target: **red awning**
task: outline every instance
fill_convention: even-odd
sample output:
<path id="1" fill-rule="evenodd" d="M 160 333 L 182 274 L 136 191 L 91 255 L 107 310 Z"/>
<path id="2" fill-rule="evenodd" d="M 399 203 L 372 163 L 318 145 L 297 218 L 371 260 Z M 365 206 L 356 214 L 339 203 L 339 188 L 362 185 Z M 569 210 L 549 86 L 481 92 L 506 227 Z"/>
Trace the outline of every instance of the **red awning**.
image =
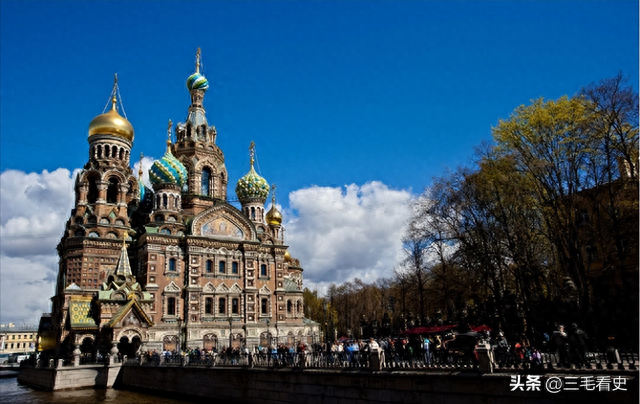
<path id="1" fill-rule="evenodd" d="M 492 331 L 491 328 L 485 325 L 479 325 L 481 326 L 471 327 L 471 329 L 472 331 L 479 332 L 489 331 L 490 332 Z"/>
<path id="2" fill-rule="evenodd" d="M 457 323 L 453 325 L 434 326 L 430 327 L 414 327 L 407 330 L 401 333 L 401 335 L 408 334 L 424 334 L 424 335 L 440 333 L 457 327 Z"/>

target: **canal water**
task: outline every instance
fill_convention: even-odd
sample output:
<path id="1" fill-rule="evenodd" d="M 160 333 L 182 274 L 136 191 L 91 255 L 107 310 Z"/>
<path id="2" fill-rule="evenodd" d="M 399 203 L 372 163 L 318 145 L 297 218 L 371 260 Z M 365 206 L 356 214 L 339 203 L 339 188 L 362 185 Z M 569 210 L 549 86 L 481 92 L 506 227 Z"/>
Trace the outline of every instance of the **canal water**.
<path id="1" fill-rule="evenodd" d="M 0 403 L 5 404 L 87 404 L 102 403 L 125 404 L 191 404 L 202 401 L 188 401 L 175 398 L 169 398 L 165 395 L 159 396 L 134 392 L 125 390 L 111 389 L 90 389 L 58 391 L 54 392 L 38 390 L 19 384 L 16 377 L 0 378 Z"/>

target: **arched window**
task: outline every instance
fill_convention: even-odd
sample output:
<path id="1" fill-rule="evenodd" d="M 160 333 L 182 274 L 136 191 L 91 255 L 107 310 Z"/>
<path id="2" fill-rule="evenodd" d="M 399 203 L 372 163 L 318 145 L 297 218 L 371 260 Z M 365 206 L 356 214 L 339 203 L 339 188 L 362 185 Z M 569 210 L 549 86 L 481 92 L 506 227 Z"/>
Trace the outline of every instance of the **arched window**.
<path id="1" fill-rule="evenodd" d="M 268 299 L 266 298 L 262 298 L 261 301 L 261 314 L 265 315 L 268 314 Z"/>
<path id="2" fill-rule="evenodd" d="M 207 260 L 209 261 L 206 261 L 206 272 L 208 273 L 212 273 L 213 271 L 213 262 L 211 260 Z"/>
<path id="3" fill-rule="evenodd" d="M 260 269 L 260 276 L 266 277 L 267 275 L 267 265 L 265 264 L 261 264 Z"/>
<path id="4" fill-rule="evenodd" d="M 287 304 L 287 313 L 291 313 L 293 308 L 293 305 L 290 299 L 289 301 L 288 299 Z"/>
<path id="5" fill-rule="evenodd" d="M 170 258 L 169 261 L 169 271 L 176 271 L 177 269 L 177 263 L 175 258 Z"/>
<path id="6" fill-rule="evenodd" d="M 211 195 L 210 194 L 210 187 L 211 171 L 209 168 L 205 168 L 202 170 L 201 179 L 201 194 L 207 196 Z"/>
<path id="7" fill-rule="evenodd" d="M 226 312 L 226 299 L 224 298 L 219 298 L 218 309 L 218 313 L 221 314 L 225 314 Z"/>
<path id="8" fill-rule="evenodd" d="M 162 207 L 163 209 L 167 209 L 168 205 L 168 198 L 166 194 L 163 194 L 162 197 Z"/>
<path id="9" fill-rule="evenodd" d="M 124 149 L 122 148 L 120 148 L 119 157 L 120 160 L 123 160 L 124 158 Z"/>
<path id="10" fill-rule="evenodd" d="M 226 271 L 226 262 L 224 261 L 220 261 L 219 264 L 219 273 L 225 273 Z"/>
<path id="11" fill-rule="evenodd" d="M 164 216 L 160 214 L 156 215 L 155 215 L 154 219 L 156 222 L 160 222 L 164 221 Z"/>
<path id="12" fill-rule="evenodd" d="M 97 148 L 97 156 L 98 158 L 102 158 L 102 145 L 98 145 Z"/>
<path id="13" fill-rule="evenodd" d="M 232 274 L 238 274 L 238 262 L 232 262 L 232 271 L 231 269 Z"/>
<path id="14" fill-rule="evenodd" d="M 110 149 L 109 145 L 105 145 L 104 148 L 104 152 L 105 158 L 108 158 L 110 154 Z"/>
<path id="15" fill-rule="evenodd" d="M 300 315 L 302 312 L 302 302 L 300 301 L 298 301 L 296 305 L 296 310 Z"/>
<path id="16" fill-rule="evenodd" d="M 239 299 L 237 298 L 233 298 L 232 301 L 232 314 L 239 314 Z"/>
<path id="17" fill-rule="evenodd" d="M 205 314 L 213 314 L 213 298 L 209 297 L 205 298 Z"/>
<path id="18" fill-rule="evenodd" d="M 255 208 L 253 207 L 251 207 L 251 219 L 254 220 L 256 219 L 256 215 Z"/>
<path id="19" fill-rule="evenodd" d="M 107 191 L 107 203 L 117 203 L 118 191 L 119 193 L 118 186 L 118 179 L 114 177 L 109 178 L 109 183 Z"/>
<path id="20" fill-rule="evenodd" d="M 97 178 L 93 177 L 89 179 L 89 184 L 87 197 L 87 201 L 90 203 L 95 203 L 98 197 Z"/>

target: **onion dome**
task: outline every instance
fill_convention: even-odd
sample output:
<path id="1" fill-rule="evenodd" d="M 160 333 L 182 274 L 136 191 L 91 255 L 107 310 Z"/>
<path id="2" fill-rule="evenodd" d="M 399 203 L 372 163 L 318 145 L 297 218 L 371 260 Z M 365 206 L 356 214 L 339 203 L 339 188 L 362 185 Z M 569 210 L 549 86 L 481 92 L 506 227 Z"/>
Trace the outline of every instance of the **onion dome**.
<path id="1" fill-rule="evenodd" d="M 258 200 L 264 202 L 268 196 L 269 192 L 269 186 L 266 180 L 255 172 L 253 165 L 253 160 L 252 162 L 250 170 L 246 175 L 239 179 L 236 185 L 235 191 L 238 198 L 242 203 Z"/>
<path id="2" fill-rule="evenodd" d="M 96 116 L 90 123 L 88 132 L 90 137 L 97 134 L 103 134 L 119 136 L 124 138 L 132 142 L 134 137 L 134 130 L 130 122 L 119 114 L 116 109 L 116 100 L 114 96 L 112 103 L 112 109 L 106 113 Z"/>
<path id="3" fill-rule="evenodd" d="M 282 222 L 282 216 L 280 212 L 275 208 L 275 203 L 267 213 L 266 216 L 266 220 L 269 225 L 271 225 L 280 226 Z"/>
<path id="4" fill-rule="evenodd" d="M 209 85 L 208 81 L 205 76 L 201 74 L 196 72 L 189 76 L 186 83 L 187 87 L 189 91 L 194 90 L 200 90 L 205 91 L 208 89 Z"/>
<path id="5" fill-rule="evenodd" d="M 272 188 L 272 204 L 271 209 L 267 212 L 266 216 L 266 220 L 269 225 L 278 226 L 282 225 L 282 216 L 276 207 L 275 200 L 275 196 L 276 186 L 274 183 L 271 188 Z"/>
<path id="6" fill-rule="evenodd" d="M 149 171 L 149 179 L 153 185 L 164 184 L 171 184 L 178 185 L 181 189 L 187 182 L 188 174 L 187 170 L 182 163 L 173 156 L 170 150 L 171 141 L 167 141 L 167 149 L 164 156 L 160 160 L 156 160 Z M 169 127 L 171 127 L 171 122 Z"/>
<path id="7" fill-rule="evenodd" d="M 292 260 L 292 258 L 289 252 L 290 251 L 286 251 L 284 255 L 284 261 L 287 262 L 291 262 Z"/>
<path id="8" fill-rule="evenodd" d="M 134 130 L 130 122 L 119 114 L 116 107 L 117 81 L 117 77 L 116 75 L 112 95 L 112 107 L 109 111 L 94 118 L 89 125 L 88 134 L 89 137 L 99 134 L 114 135 L 124 138 L 131 142 L 134 140 Z"/>
<path id="9" fill-rule="evenodd" d="M 237 196 L 241 203 L 245 203 L 258 201 L 264 204 L 269 193 L 270 188 L 266 180 L 255 172 L 253 165 L 254 163 L 254 150 L 255 146 L 254 142 L 251 142 L 250 150 L 251 152 L 251 157 L 250 161 L 251 167 L 248 173 L 237 181 L 235 191 Z"/>
<path id="10" fill-rule="evenodd" d="M 205 91 L 208 89 L 209 85 L 208 81 L 205 76 L 200 73 L 200 54 L 201 50 L 198 47 L 196 58 L 196 72 L 189 76 L 186 83 L 187 87 L 189 91 L 196 90 L 200 90 Z"/>

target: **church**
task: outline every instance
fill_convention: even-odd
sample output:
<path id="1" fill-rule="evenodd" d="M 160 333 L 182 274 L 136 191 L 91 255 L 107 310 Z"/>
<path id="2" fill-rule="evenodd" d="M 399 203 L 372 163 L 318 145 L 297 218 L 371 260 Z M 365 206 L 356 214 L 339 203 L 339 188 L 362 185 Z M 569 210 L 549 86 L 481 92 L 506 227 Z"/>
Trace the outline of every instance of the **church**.
<path id="1" fill-rule="evenodd" d="M 232 205 L 227 197 L 228 176 L 223 151 L 216 145 L 217 129 L 208 123 L 203 102 L 209 83 L 201 71 L 201 54 L 198 48 L 194 73 L 185 81 L 191 100 L 184 123 L 168 124 L 166 152 L 148 171 L 151 188 L 144 185 L 142 168 L 135 174 L 130 165 L 134 134 L 133 125 L 118 111 L 119 91 L 116 77 L 111 97 L 111 110 L 93 118 L 88 127 L 88 161 L 75 180 L 75 203 L 58 247 L 59 269 L 51 314 L 44 315 L 40 323 L 38 350 L 61 357 L 72 352 L 131 355 L 148 351 L 178 351 L 194 348 L 217 349 L 246 346 L 251 349 L 260 345 L 310 343 L 319 339 L 319 325 L 304 318 L 303 273 L 299 260 L 292 258 L 284 242 L 281 213 L 276 209 L 274 188 L 254 170 L 255 144 L 251 143 L 247 174 L 236 182 L 235 192 L 241 208 Z M 265 213 L 265 204 L 271 192 L 271 209 Z"/>

